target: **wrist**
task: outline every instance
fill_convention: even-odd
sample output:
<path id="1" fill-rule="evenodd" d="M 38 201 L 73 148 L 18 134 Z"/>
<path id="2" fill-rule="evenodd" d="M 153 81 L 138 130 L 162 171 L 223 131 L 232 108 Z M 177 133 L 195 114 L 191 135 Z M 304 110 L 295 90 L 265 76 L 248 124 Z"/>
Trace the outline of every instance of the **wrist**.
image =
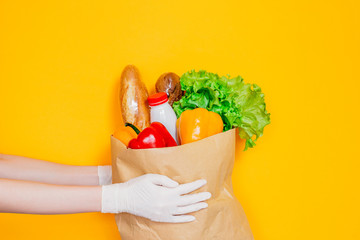
<path id="1" fill-rule="evenodd" d="M 103 185 L 102 188 L 101 213 L 116 213 L 127 212 L 127 195 L 129 195 L 125 192 L 127 191 L 126 186 L 124 183 L 117 183 L 119 184 Z"/>
<path id="2" fill-rule="evenodd" d="M 111 165 L 107 165 L 103 166 L 98 166 L 98 175 L 99 185 L 108 185 L 112 184 L 112 169 Z"/>

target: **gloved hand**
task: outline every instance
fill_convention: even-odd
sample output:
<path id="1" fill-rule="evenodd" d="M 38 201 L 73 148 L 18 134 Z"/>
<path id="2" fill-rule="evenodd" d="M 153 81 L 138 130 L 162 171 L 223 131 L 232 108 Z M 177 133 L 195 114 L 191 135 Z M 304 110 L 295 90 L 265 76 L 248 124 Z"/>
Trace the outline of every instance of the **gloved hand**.
<path id="1" fill-rule="evenodd" d="M 99 185 L 107 185 L 112 184 L 112 169 L 111 165 L 106 165 L 104 166 L 98 166 L 98 173 L 99 181 Z"/>
<path id="2" fill-rule="evenodd" d="M 206 180 L 199 180 L 189 183 L 180 185 L 176 182 L 165 176 L 156 174 L 146 174 L 128 181 L 128 182 L 102 186 L 102 213 L 116 213 L 125 212 L 150 219 L 157 222 L 164 222 L 177 223 L 194 221 L 195 217 L 191 215 L 183 215 L 208 207 L 207 203 L 203 202 L 211 197 L 211 193 L 207 192 L 203 192 L 194 194 L 187 194 L 206 184 Z"/>

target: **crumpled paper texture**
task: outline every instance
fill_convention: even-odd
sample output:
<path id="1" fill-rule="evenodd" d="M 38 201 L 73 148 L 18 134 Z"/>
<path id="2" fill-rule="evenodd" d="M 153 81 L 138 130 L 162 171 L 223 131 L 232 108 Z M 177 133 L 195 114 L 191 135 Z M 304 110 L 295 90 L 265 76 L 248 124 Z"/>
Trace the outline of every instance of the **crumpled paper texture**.
<path id="1" fill-rule="evenodd" d="M 212 192 L 212 198 L 208 200 L 209 208 L 192 213 L 196 218 L 195 222 L 188 223 L 160 223 L 126 213 L 117 214 L 115 218 L 122 240 L 245 240 L 250 240 L 254 239 L 244 211 L 234 195 L 232 185 L 231 178 L 235 157 L 235 129 L 203 139 L 199 141 L 175 147 L 137 150 L 129 149 L 116 138 L 111 137 L 111 146 L 113 173 L 113 183 L 121 183 L 147 173 L 153 173 L 165 175 L 181 183 L 186 183 L 200 179 L 206 179 L 208 183 L 200 189 L 194 192 L 207 191 Z"/>

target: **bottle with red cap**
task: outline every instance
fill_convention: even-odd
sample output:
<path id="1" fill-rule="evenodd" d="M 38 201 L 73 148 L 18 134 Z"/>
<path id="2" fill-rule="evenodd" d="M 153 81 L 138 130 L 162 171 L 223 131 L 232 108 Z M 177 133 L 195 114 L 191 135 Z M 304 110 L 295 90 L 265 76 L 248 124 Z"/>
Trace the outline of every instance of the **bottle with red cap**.
<path id="1" fill-rule="evenodd" d="M 167 129 L 177 143 L 178 143 L 177 139 L 176 130 L 176 124 L 177 118 L 175 113 L 171 106 L 169 105 L 168 101 L 168 97 L 166 93 L 164 92 L 160 92 L 155 94 L 148 97 L 148 101 L 150 108 L 151 106 L 150 115 L 150 119 L 151 123 L 154 122 L 159 122 L 163 124 Z"/>

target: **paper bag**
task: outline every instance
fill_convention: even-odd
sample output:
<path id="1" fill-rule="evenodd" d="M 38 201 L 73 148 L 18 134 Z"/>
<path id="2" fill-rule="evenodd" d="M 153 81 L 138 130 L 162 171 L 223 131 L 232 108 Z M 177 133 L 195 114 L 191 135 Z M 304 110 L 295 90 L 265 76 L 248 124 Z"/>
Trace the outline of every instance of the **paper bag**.
<path id="1" fill-rule="evenodd" d="M 111 145 L 113 172 L 113 183 L 125 182 L 135 177 L 148 173 L 153 173 L 165 175 L 180 183 L 188 183 L 200 179 L 206 179 L 208 184 L 194 192 L 207 191 L 212 192 L 212 198 L 207 201 L 209 205 L 207 209 L 201 210 L 192 214 L 196 217 L 195 221 L 188 223 L 160 223 L 126 213 L 117 214 L 115 218 L 122 240 L 236 240 L 251 240 L 253 236 L 243 209 L 233 193 L 231 177 L 235 156 L 235 129 L 203 139 L 199 141 L 175 147 L 146 149 L 127 149 L 123 143 L 111 136 Z"/>

